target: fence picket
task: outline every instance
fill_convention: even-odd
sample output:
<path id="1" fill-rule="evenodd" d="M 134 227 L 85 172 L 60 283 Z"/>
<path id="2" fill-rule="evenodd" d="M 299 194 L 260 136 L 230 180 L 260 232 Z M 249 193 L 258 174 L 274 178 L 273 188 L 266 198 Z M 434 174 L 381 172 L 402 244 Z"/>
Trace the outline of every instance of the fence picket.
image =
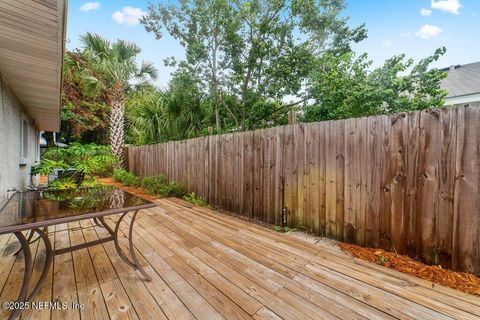
<path id="1" fill-rule="evenodd" d="M 282 206 L 287 208 L 287 224 L 291 227 L 304 227 L 315 234 L 372 247 L 380 247 L 420 257 L 427 262 L 480 274 L 480 107 L 463 107 L 435 109 L 385 116 L 291 125 L 254 131 L 211 136 L 146 146 L 131 146 L 126 149 L 128 169 L 139 176 L 163 174 L 169 179 L 181 182 L 188 192 L 194 192 L 206 199 L 209 203 L 248 217 L 279 225 L 282 218 Z"/>

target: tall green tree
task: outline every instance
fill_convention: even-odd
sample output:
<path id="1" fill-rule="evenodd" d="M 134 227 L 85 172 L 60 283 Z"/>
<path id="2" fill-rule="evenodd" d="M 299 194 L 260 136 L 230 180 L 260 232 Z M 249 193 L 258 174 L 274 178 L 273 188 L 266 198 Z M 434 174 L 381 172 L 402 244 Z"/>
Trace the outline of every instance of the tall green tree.
<path id="1" fill-rule="evenodd" d="M 318 54 L 327 50 L 342 52 L 350 50 L 350 43 L 362 40 L 366 35 L 364 25 L 352 29 L 347 26 L 347 19 L 339 16 L 345 5 L 343 0 L 324 1 L 320 0 L 181 0 L 178 5 L 149 4 L 149 14 L 142 19 L 147 31 L 153 32 L 157 38 L 161 38 L 165 30 L 185 47 L 186 57 L 184 64 L 202 75 L 202 79 L 212 98 L 215 107 L 217 130 L 220 126 L 219 109 L 224 108 L 227 116 L 232 117 L 238 128 L 246 129 L 250 111 L 257 101 L 267 98 L 280 99 L 287 94 L 295 94 L 301 90 L 304 80 L 308 75 Z M 240 110 L 232 110 L 224 98 L 228 95 L 235 95 L 239 101 Z"/>
<path id="2" fill-rule="evenodd" d="M 155 88 L 142 88 L 132 93 L 129 98 L 127 104 L 127 121 L 132 143 L 139 144 L 151 143 L 189 138 L 199 135 L 205 129 L 206 123 L 206 107 L 205 102 L 199 92 L 197 77 L 186 70 L 180 69 L 175 72 L 167 90 L 161 91 Z"/>
<path id="3" fill-rule="evenodd" d="M 406 59 L 404 55 L 395 56 L 385 61 L 383 65 L 371 71 L 372 62 L 365 53 L 357 57 L 352 51 L 343 54 L 325 53 L 318 59 L 316 68 L 311 74 L 306 96 L 314 102 L 304 108 L 304 121 L 308 122 L 335 119 L 394 113 L 402 111 L 412 111 L 441 106 L 446 93 L 440 86 L 441 80 L 446 77 L 446 72 L 433 68 L 429 68 L 432 63 L 445 53 L 446 48 L 439 48 L 430 56 L 415 64 L 412 59 Z"/>
<path id="4" fill-rule="evenodd" d="M 82 55 L 89 65 L 85 70 L 83 82 L 88 90 L 94 94 L 103 93 L 110 108 L 110 123 L 109 128 L 110 142 L 112 150 L 119 160 L 119 165 L 121 168 L 124 164 L 123 146 L 124 142 L 124 118 L 126 93 L 132 87 L 131 80 L 146 81 L 157 78 L 157 71 L 151 62 L 143 62 L 139 66 L 136 61 L 137 56 L 141 53 L 141 50 L 136 44 L 122 40 L 118 40 L 113 43 L 97 34 L 87 33 L 81 37 L 83 48 Z"/>
<path id="5" fill-rule="evenodd" d="M 235 16 L 232 8 L 227 0 L 195 0 L 189 1 L 181 0 L 177 5 L 166 5 L 161 2 L 157 5 L 149 4 L 149 15 L 141 19 L 147 31 L 153 32 L 159 40 L 165 31 L 182 44 L 185 49 L 186 59 L 180 66 L 198 74 L 204 86 L 212 97 L 216 125 L 218 130 L 220 129 L 220 102 L 222 91 L 226 89 L 225 83 L 227 83 L 225 72 L 228 64 L 228 59 L 225 53 L 231 40 L 239 28 L 239 21 Z M 173 57 L 165 59 L 166 64 L 173 66 L 177 63 Z"/>

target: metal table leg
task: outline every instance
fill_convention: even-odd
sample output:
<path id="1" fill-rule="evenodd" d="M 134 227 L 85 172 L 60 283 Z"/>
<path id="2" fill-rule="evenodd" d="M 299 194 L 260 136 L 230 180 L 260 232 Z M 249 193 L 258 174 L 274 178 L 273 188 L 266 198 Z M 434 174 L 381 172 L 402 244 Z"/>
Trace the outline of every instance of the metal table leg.
<path id="1" fill-rule="evenodd" d="M 140 271 L 146 281 L 151 281 L 151 277 L 148 275 L 139 262 L 135 252 L 135 249 L 133 245 L 133 228 L 134 224 L 138 211 L 137 209 L 134 213 L 131 219 L 128 236 L 129 245 L 129 249 L 130 255 L 133 261 L 129 260 L 120 247 L 118 241 L 118 233 L 121 222 L 128 213 L 129 212 L 124 213 L 117 222 L 115 228 L 113 236 L 114 240 L 115 248 L 121 259 L 126 263 L 131 266 L 135 269 Z"/>
<path id="2" fill-rule="evenodd" d="M 14 233 L 21 245 L 24 258 L 25 268 L 23 281 L 21 289 L 16 302 L 23 302 L 27 301 L 27 297 L 33 269 L 31 250 L 30 249 L 29 244 L 22 232 L 16 232 Z M 22 310 L 20 309 L 14 309 L 10 315 L 8 319 L 11 320 L 16 319 L 20 314 Z"/>
<path id="3" fill-rule="evenodd" d="M 34 233 L 39 234 L 38 239 L 34 240 L 42 239 L 45 245 L 46 255 L 44 266 L 41 275 L 34 288 L 28 296 L 33 270 L 33 262 L 30 247 L 30 243 L 21 232 L 16 232 L 15 235 L 21 244 L 21 248 L 20 252 L 23 252 L 25 261 L 24 277 L 21 289 L 17 301 L 20 302 L 31 302 L 41 290 L 47 278 L 53 259 L 53 251 L 51 243 L 46 232 L 46 227 L 44 230 L 36 229 L 31 230 L 28 238 L 31 240 Z M 14 309 L 8 319 L 16 319 L 22 311 L 21 309 Z"/>
<path id="4" fill-rule="evenodd" d="M 47 233 L 40 229 L 35 229 L 34 231 L 39 234 L 39 238 L 43 240 L 45 247 L 46 252 L 46 256 L 44 266 L 42 272 L 38 281 L 35 287 L 30 294 L 27 301 L 32 301 L 35 297 L 40 291 L 44 284 L 47 278 L 51 265 L 53 261 L 53 255 L 54 257 L 52 246 L 49 238 L 48 237 Z"/>

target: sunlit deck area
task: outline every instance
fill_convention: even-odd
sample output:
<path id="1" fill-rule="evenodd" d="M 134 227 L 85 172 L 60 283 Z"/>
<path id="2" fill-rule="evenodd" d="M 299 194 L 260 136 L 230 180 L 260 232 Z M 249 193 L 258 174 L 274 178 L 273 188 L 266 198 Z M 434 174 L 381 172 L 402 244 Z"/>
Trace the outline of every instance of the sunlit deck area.
<path id="1" fill-rule="evenodd" d="M 164 199 L 157 201 L 158 207 L 141 211 L 135 225 L 134 243 L 139 252 L 142 262 L 153 281 L 144 283 L 138 273 L 120 260 L 114 249 L 112 242 L 62 255 L 56 256 L 47 281 L 36 301 L 54 301 L 85 304 L 82 310 L 30 310 L 23 312 L 21 319 L 253 319 L 478 319 L 480 315 L 480 299 L 470 295 L 402 274 L 386 268 L 349 257 L 339 250 L 323 241 L 315 243 L 291 235 L 281 234 L 255 224 L 204 208 L 191 207 L 180 200 Z M 19 246 L 14 236 L 7 235 L 0 238 L 0 302 L 15 300 L 22 281 L 24 264 L 22 254 L 14 255 Z M 87 219 L 86 222 L 67 224 L 48 229 L 56 250 L 69 245 L 76 245 L 105 236 L 106 231 Z M 35 261 L 35 277 L 39 278 L 43 263 L 44 245 L 38 241 L 31 245 Z M 8 313 L 3 309 L 0 318 L 4 318 Z M 125 224 L 123 232 L 129 229 Z"/>

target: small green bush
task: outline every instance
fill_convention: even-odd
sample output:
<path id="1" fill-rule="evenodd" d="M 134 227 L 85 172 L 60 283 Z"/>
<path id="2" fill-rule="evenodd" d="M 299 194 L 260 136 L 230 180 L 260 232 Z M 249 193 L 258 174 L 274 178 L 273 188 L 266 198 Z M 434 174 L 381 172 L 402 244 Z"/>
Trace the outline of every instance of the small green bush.
<path id="1" fill-rule="evenodd" d="M 59 190 L 74 189 L 78 187 L 78 186 L 74 179 L 70 177 L 69 178 L 61 179 L 56 179 L 52 181 L 49 182 L 48 187 L 50 189 L 55 190 Z"/>
<path id="2" fill-rule="evenodd" d="M 113 180 L 120 182 L 127 186 L 132 186 L 139 187 L 141 184 L 141 178 L 137 177 L 133 174 L 124 170 L 114 170 L 114 172 L 112 176 Z"/>
<path id="3" fill-rule="evenodd" d="M 112 179 L 115 181 L 119 182 L 123 182 L 124 178 L 128 173 L 126 170 L 120 169 L 122 170 L 114 170 L 112 175 Z"/>
<path id="4" fill-rule="evenodd" d="M 167 180 L 162 174 L 158 176 L 144 177 L 141 181 L 141 187 L 145 189 L 151 193 L 156 194 L 160 193 L 163 187 L 167 184 Z"/>
<path id="5" fill-rule="evenodd" d="M 160 195 L 166 197 L 182 197 L 185 193 L 182 187 L 178 182 L 172 181 L 166 185 L 162 186 L 161 190 L 160 191 Z"/>
<path id="6" fill-rule="evenodd" d="M 103 184 L 101 184 L 101 183 L 98 179 L 94 178 L 90 178 L 82 181 L 81 187 L 97 187 Z"/>
<path id="7" fill-rule="evenodd" d="M 112 152 L 110 146 L 91 144 L 72 143 L 68 148 L 57 148 L 59 147 L 50 148 L 43 154 L 41 163 L 33 169 L 33 175 L 38 173 L 46 175 L 53 173 L 55 169 L 60 168 L 66 169 L 71 168 L 75 169 L 78 175 L 82 175 L 95 176 L 99 175 L 104 176 L 109 175 L 112 171 L 112 167 L 118 161 Z"/>
<path id="8" fill-rule="evenodd" d="M 191 193 L 189 193 L 184 196 L 183 199 L 197 206 L 208 206 L 207 202 L 201 197 L 195 194 L 197 193 L 193 192 Z"/>
<path id="9" fill-rule="evenodd" d="M 278 232 L 285 233 L 297 231 L 298 230 L 294 228 L 290 228 L 286 226 L 284 227 L 278 226 L 280 225 L 275 225 L 273 228 L 273 230 Z"/>
<path id="10" fill-rule="evenodd" d="M 158 194 L 164 197 L 183 197 L 185 193 L 182 187 L 178 182 L 172 181 L 168 183 L 166 178 L 163 175 L 147 177 L 140 178 L 131 173 L 124 170 L 115 170 L 112 176 L 113 180 L 120 182 L 127 186 L 141 187 L 146 190 L 153 194 Z"/>
<path id="11" fill-rule="evenodd" d="M 124 184 L 127 186 L 139 187 L 141 183 L 141 178 L 137 177 L 134 175 L 130 173 L 127 175 L 126 175 L 123 181 L 123 185 Z"/>

